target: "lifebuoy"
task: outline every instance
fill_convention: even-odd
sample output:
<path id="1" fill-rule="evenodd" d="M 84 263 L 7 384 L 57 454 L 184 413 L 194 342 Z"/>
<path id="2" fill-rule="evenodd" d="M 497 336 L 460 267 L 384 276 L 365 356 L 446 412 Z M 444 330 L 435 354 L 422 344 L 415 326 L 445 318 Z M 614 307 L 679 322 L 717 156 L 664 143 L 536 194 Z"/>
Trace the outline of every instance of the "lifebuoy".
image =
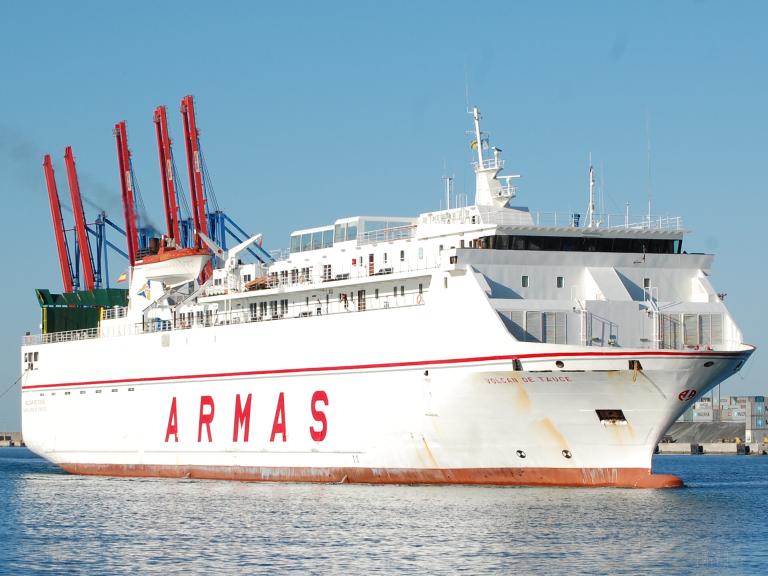
<path id="1" fill-rule="evenodd" d="M 418 294 L 416 299 L 416 303 L 420 305 L 423 304 L 423 299 L 422 294 Z"/>

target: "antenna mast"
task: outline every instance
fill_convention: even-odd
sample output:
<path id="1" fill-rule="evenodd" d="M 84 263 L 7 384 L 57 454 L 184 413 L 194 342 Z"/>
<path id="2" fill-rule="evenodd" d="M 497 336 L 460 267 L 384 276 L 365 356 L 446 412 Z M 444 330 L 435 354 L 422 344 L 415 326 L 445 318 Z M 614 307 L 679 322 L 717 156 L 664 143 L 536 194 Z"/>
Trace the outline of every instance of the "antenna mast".
<path id="1" fill-rule="evenodd" d="M 446 175 L 442 177 L 445 183 L 446 206 L 446 210 L 450 210 L 450 200 L 453 190 L 453 184 L 454 176 Z"/>
<path id="2" fill-rule="evenodd" d="M 483 163 L 482 146 L 480 126 L 480 113 L 478 108 L 474 106 L 473 111 L 473 118 L 474 122 L 475 134 L 476 138 L 475 143 L 478 159 L 478 168 L 481 169 L 483 168 Z"/>
<path id="3" fill-rule="evenodd" d="M 646 129 L 647 151 L 647 190 L 648 212 L 647 216 L 648 220 L 648 224 L 650 227 L 651 216 L 652 190 L 651 173 L 651 148 L 650 125 L 649 115 L 647 112 L 646 119 Z"/>
<path id="4" fill-rule="evenodd" d="M 591 152 L 589 155 L 589 202 L 587 218 L 587 227 L 590 228 L 594 227 L 595 223 L 594 213 L 595 211 L 594 184 L 595 184 L 594 171 L 592 163 Z"/>

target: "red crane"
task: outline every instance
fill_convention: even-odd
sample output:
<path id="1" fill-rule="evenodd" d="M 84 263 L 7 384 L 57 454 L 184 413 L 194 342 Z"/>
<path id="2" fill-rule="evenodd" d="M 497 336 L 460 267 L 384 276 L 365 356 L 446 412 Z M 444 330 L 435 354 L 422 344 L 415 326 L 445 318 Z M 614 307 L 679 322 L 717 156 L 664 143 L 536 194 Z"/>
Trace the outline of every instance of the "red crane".
<path id="1" fill-rule="evenodd" d="M 198 248 L 203 246 L 198 231 L 208 234 L 205 193 L 203 186 L 202 166 L 199 145 L 199 132 L 196 125 L 193 96 L 187 95 L 181 101 L 181 109 L 184 131 L 185 144 L 190 182 L 190 190 L 194 225 L 195 229 L 195 244 Z M 201 281 L 205 281 L 211 274 L 212 267 L 210 261 L 201 274 Z"/>
<path id="2" fill-rule="evenodd" d="M 172 162 L 171 141 L 168 134 L 166 111 L 165 106 L 158 106 L 154 113 L 162 184 L 167 231 L 168 237 L 172 239 L 178 247 L 182 244 L 179 226 L 179 211 L 177 203 L 176 190 Z"/>
<path id="3" fill-rule="evenodd" d="M 121 190 L 125 219 L 128 254 L 129 263 L 132 268 L 135 265 L 138 247 L 138 239 L 135 204 L 132 181 L 130 158 L 130 152 L 128 147 L 126 125 L 123 120 L 115 125 L 114 133 L 116 138 L 120 176 Z"/>
<path id="4" fill-rule="evenodd" d="M 188 169 L 190 181 L 190 189 L 196 245 L 203 247 L 197 231 L 201 231 L 206 234 L 208 233 L 207 224 L 205 200 L 199 144 L 199 132 L 196 125 L 193 97 L 189 95 L 184 97 L 181 102 L 181 107 Z"/>
<path id="5" fill-rule="evenodd" d="M 85 290 L 90 291 L 95 288 L 93 265 L 82 202 L 76 170 L 75 162 L 71 146 L 67 146 L 64 155 L 74 216 L 76 237 L 83 266 L 83 279 Z"/>
<path id="6" fill-rule="evenodd" d="M 70 293 L 74 291 L 72 270 L 59 199 L 52 163 L 50 155 L 45 155 L 43 164 L 48 192 L 55 237 L 64 288 L 65 293 Z"/>

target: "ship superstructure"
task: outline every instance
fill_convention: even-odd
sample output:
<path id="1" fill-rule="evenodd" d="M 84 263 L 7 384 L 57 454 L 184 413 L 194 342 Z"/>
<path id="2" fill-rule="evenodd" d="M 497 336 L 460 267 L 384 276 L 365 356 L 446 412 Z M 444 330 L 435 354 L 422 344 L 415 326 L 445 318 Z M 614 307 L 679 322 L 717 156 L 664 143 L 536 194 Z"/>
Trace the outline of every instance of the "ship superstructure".
<path id="1" fill-rule="evenodd" d="M 80 473 L 293 481 L 676 486 L 680 479 L 650 474 L 652 450 L 667 428 L 694 400 L 740 369 L 752 351 L 708 278 L 713 256 L 683 252 L 684 231 L 681 219 L 596 215 L 592 196 L 585 226 L 578 215 L 542 215 L 509 204 L 517 196 L 512 176 L 502 176 L 501 149 L 490 147 L 473 109 L 476 191 L 474 203 L 409 217 L 355 216 L 291 233 L 289 251 L 244 264 L 239 257 L 261 241 L 257 235 L 226 251 L 199 228 L 200 246 L 181 249 L 165 238 L 131 267 L 128 305 L 103 309 L 97 329 L 54 332 L 24 337 L 23 432 L 28 447 L 70 471 Z M 205 274 L 211 255 L 219 266 Z"/>

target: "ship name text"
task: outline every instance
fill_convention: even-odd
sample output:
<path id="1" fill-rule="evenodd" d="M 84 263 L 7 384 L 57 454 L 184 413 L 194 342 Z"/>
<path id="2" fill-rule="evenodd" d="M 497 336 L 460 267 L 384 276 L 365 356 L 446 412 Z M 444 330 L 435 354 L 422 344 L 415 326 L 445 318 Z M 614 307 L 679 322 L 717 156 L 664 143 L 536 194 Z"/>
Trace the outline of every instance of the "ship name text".
<path id="1" fill-rule="evenodd" d="M 249 442 L 250 432 L 252 393 L 245 396 L 237 394 L 235 398 L 235 403 L 232 442 Z M 328 423 L 323 407 L 329 404 L 328 394 L 322 390 L 317 390 L 312 395 L 309 409 L 315 424 L 308 427 L 308 432 L 311 439 L 316 442 L 322 442 L 327 435 Z M 202 395 L 200 399 L 197 432 L 197 442 L 214 442 L 211 428 L 215 415 L 215 403 L 213 397 L 208 395 Z M 270 443 L 278 439 L 283 442 L 287 442 L 287 424 L 284 392 L 280 392 L 277 399 L 270 439 Z M 171 438 L 175 442 L 179 443 L 179 421 L 177 405 L 177 399 L 174 395 L 171 401 L 165 436 L 166 444 Z"/>

